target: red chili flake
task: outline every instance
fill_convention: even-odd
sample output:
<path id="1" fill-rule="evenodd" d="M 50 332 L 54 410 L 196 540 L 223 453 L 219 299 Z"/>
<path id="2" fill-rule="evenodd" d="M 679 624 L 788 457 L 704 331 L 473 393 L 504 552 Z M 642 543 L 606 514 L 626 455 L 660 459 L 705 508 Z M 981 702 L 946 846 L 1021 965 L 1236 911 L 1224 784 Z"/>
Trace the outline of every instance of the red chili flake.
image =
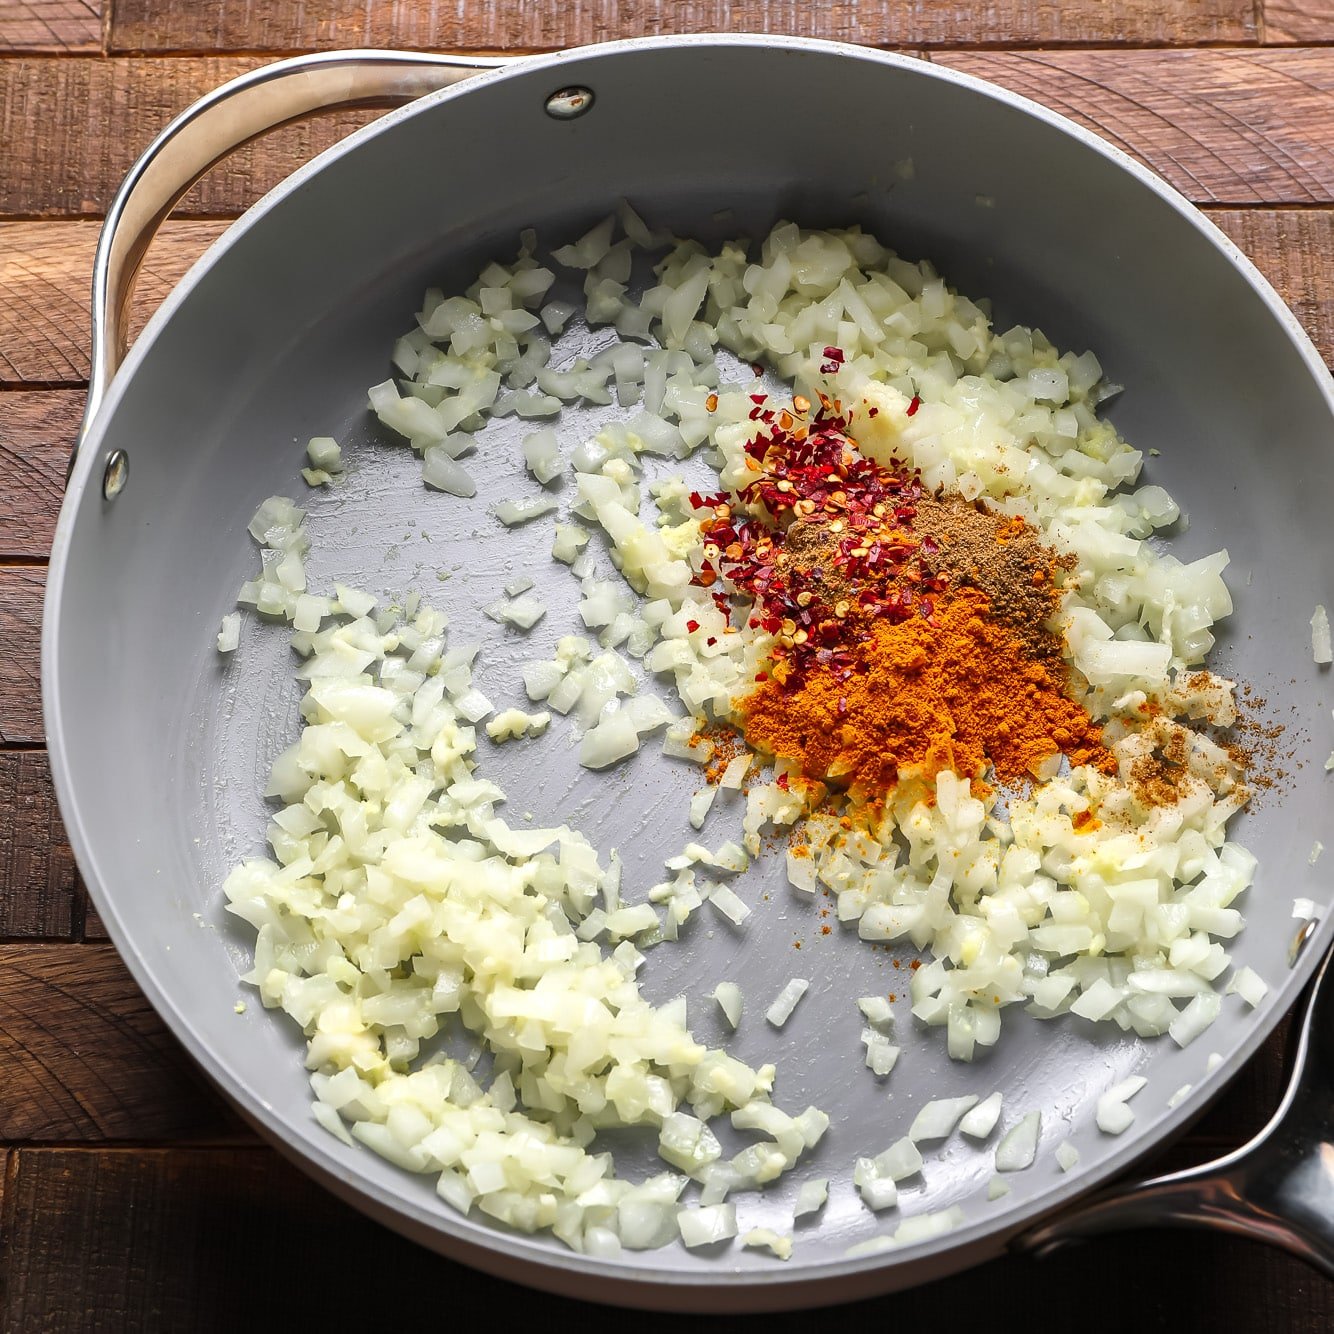
<path id="1" fill-rule="evenodd" d="M 763 394 L 751 394 L 749 396 L 752 402 L 756 404 L 764 404 L 767 400 L 767 395 Z"/>
<path id="2" fill-rule="evenodd" d="M 910 417 L 916 414 L 921 405 L 921 397 L 915 394 L 910 402 L 906 411 L 906 415 Z"/>
<path id="3" fill-rule="evenodd" d="M 712 646 L 716 645 L 717 641 L 716 637 L 711 636 L 706 639 L 706 646 Z"/>
<path id="4" fill-rule="evenodd" d="M 686 622 L 687 632 L 694 633 L 701 627 L 698 621 L 691 619 Z"/>
<path id="5" fill-rule="evenodd" d="M 868 408 L 867 413 L 868 417 L 873 418 L 877 416 L 879 409 L 876 407 L 872 406 Z"/>
<path id="6" fill-rule="evenodd" d="M 823 350 L 822 355 L 827 359 L 841 364 L 845 358 L 843 350 L 835 346 L 826 346 Z"/>
<path id="7" fill-rule="evenodd" d="M 750 363 L 750 369 L 755 377 L 761 377 L 764 373 L 764 367 L 759 363 Z"/>
<path id="8" fill-rule="evenodd" d="M 776 784 L 782 791 L 788 791 L 790 786 L 788 775 L 784 773 L 779 775 L 776 780 Z"/>
<path id="9" fill-rule="evenodd" d="M 937 540 L 927 534 L 921 539 L 920 549 L 923 555 L 930 557 L 938 554 L 940 548 Z"/>

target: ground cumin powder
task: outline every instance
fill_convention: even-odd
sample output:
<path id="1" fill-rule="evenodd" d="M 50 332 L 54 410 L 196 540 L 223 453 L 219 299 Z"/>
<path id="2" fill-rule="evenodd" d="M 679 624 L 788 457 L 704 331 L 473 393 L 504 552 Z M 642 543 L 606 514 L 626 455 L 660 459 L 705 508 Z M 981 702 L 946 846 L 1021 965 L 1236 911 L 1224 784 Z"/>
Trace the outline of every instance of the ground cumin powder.
<path id="1" fill-rule="evenodd" d="M 1113 773 L 1116 762 L 1101 742 L 1100 730 L 1081 706 L 1067 697 L 1060 674 L 1046 662 L 1034 660 L 1016 631 L 991 619 L 989 597 L 976 588 L 964 588 L 937 606 L 932 617 L 877 623 L 856 647 L 851 668 L 814 667 L 785 688 L 770 677 L 739 702 L 747 743 L 764 752 L 799 762 L 810 777 L 839 779 L 861 794 L 874 796 L 891 790 L 904 770 L 930 777 L 945 769 L 979 779 L 989 764 L 1001 784 L 1034 777 L 1052 756 L 1063 752 L 1073 765 L 1092 764 Z"/>

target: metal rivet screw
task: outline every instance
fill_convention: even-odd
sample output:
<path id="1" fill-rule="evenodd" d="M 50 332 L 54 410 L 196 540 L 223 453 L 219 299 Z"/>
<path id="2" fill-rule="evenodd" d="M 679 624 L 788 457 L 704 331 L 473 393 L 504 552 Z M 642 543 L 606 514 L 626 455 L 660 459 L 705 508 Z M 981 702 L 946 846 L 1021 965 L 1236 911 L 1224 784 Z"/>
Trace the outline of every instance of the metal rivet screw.
<path id="1" fill-rule="evenodd" d="M 573 86 L 556 91 L 547 98 L 545 108 L 548 115 L 558 119 L 573 119 L 582 115 L 591 108 L 595 100 L 592 90 L 585 87 Z"/>
<path id="2" fill-rule="evenodd" d="M 1289 948 L 1289 966 L 1295 966 L 1309 940 L 1315 934 L 1318 923 L 1314 919 L 1302 922 Z"/>
<path id="3" fill-rule="evenodd" d="M 104 498 L 108 501 L 114 500 L 123 490 L 128 479 L 129 469 L 129 457 L 123 449 L 116 449 L 108 456 L 105 468 L 102 487 Z"/>

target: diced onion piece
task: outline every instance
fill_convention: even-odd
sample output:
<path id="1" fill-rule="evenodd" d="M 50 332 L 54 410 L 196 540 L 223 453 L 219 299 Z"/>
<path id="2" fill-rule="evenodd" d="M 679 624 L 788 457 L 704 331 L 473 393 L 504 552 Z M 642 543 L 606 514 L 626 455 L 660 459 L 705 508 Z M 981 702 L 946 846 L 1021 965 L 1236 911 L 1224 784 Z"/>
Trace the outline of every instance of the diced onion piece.
<path id="1" fill-rule="evenodd" d="M 911 1139 L 905 1137 L 897 1141 L 875 1159 L 880 1172 L 899 1182 L 922 1171 L 923 1161 L 920 1151 Z"/>
<path id="2" fill-rule="evenodd" d="M 683 1208 L 677 1214 L 677 1220 L 683 1244 L 690 1249 L 713 1244 L 735 1237 L 737 1233 L 735 1206 L 729 1202 L 714 1205 Z"/>
<path id="3" fill-rule="evenodd" d="M 1039 1112 L 1035 1111 L 1027 1114 L 1005 1134 L 997 1146 L 995 1158 L 995 1164 L 997 1172 L 1012 1172 L 1028 1168 L 1035 1160 L 1039 1138 L 1041 1117 Z"/>
<path id="4" fill-rule="evenodd" d="M 990 1201 L 994 1201 L 1010 1193 L 1011 1185 L 1002 1177 L 998 1175 L 992 1177 L 988 1183 L 985 1197 Z"/>
<path id="5" fill-rule="evenodd" d="M 1270 988 L 1251 967 L 1243 967 L 1234 974 L 1228 985 L 1227 990 L 1229 994 L 1238 994 L 1250 1007 L 1255 1008 L 1261 1003 Z"/>
<path id="6" fill-rule="evenodd" d="M 709 895 L 709 900 L 720 913 L 735 925 L 739 926 L 749 916 L 751 911 L 735 893 L 725 885 L 717 885 Z"/>
<path id="7" fill-rule="evenodd" d="M 1215 992 L 1208 992 L 1195 996 L 1171 1024 L 1168 1031 L 1173 1040 L 1183 1048 L 1187 1046 L 1214 1022 L 1221 1010 L 1222 998 Z"/>
<path id="8" fill-rule="evenodd" d="M 793 1251 L 793 1237 L 779 1234 L 770 1229 L 761 1227 L 749 1230 L 741 1239 L 741 1246 L 754 1249 L 767 1249 L 781 1260 L 789 1259 Z"/>
<path id="9" fill-rule="evenodd" d="M 719 983 L 712 994 L 712 998 L 716 1001 L 733 1031 L 737 1028 L 742 1017 L 743 1003 L 743 995 L 739 985 L 725 981 Z"/>
<path id="10" fill-rule="evenodd" d="M 749 752 L 736 756 L 727 764 L 719 781 L 718 786 L 723 789 L 739 790 L 742 786 L 753 759 L 753 755 Z"/>
<path id="11" fill-rule="evenodd" d="M 975 1139 L 985 1139 L 991 1134 L 999 1120 L 1002 1111 L 1003 1095 L 998 1091 L 991 1094 L 965 1113 L 960 1122 L 961 1133 Z"/>
<path id="12" fill-rule="evenodd" d="M 1324 849 L 1324 844 L 1319 840 L 1314 841 L 1310 852 L 1308 855 L 1308 864 L 1313 865 L 1317 862 Z"/>
<path id="13" fill-rule="evenodd" d="M 336 440 L 330 437 L 312 437 L 308 442 L 306 451 L 311 467 L 332 474 L 341 473 L 344 467 L 341 450 Z"/>
<path id="14" fill-rule="evenodd" d="M 702 828 L 718 792 L 716 787 L 706 786 L 693 794 L 690 803 L 688 816 L 690 825 L 697 830 Z"/>
<path id="15" fill-rule="evenodd" d="M 904 1220 L 896 1230 L 893 1239 L 898 1245 L 905 1245 L 942 1235 L 957 1228 L 965 1221 L 964 1211 L 957 1205 L 940 1211 L 921 1214 Z"/>
<path id="16" fill-rule="evenodd" d="M 217 637 L 217 648 L 220 653 L 231 653 L 237 649 L 239 642 L 241 613 L 233 612 L 223 615 Z"/>
<path id="17" fill-rule="evenodd" d="M 1148 1083 L 1144 1076 L 1132 1076 L 1119 1082 L 1099 1096 L 1096 1107 L 1096 1124 L 1105 1133 L 1118 1136 L 1133 1123 L 1134 1114 L 1127 1105 L 1127 1101 L 1141 1090 Z"/>
<path id="18" fill-rule="evenodd" d="M 828 1200 L 828 1181 L 824 1178 L 803 1182 L 799 1189 L 793 1212 L 795 1218 L 818 1212 Z"/>
<path id="19" fill-rule="evenodd" d="M 469 498 L 476 495 L 476 484 L 471 475 L 444 451 L 436 448 L 428 448 L 424 456 L 422 475 L 426 485 L 456 497 Z"/>
<path id="20" fill-rule="evenodd" d="M 978 1095 L 965 1095 L 961 1097 L 929 1101 L 919 1110 L 908 1132 L 908 1137 L 915 1142 L 945 1138 L 951 1134 L 963 1115 L 978 1103 Z"/>
<path id="21" fill-rule="evenodd" d="M 892 1025 L 894 1016 L 890 1002 L 885 996 L 866 996 L 858 999 L 857 1004 L 867 1021 L 878 1026 Z"/>
<path id="22" fill-rule="evenodd" d="M 551 715 L 545 711 L 530 714 L 516 708 L 510 708 L 499 713 L 486 722 L 485 729 L 489 738 L 497 743 L 528 736 L 540 735 L 550 723 Z"/>
<path id="23" fill-rule="evenodd" d="M 783 988 L 766 1012 L 767 1021 L 780 1029 L 786 1024 L 797 1004 L 809 988 L 809 980 L 801 978 L 792 978 Z"/>
<path id="24" fill-rule="evenodd" d="M 518 526 L 551 512 L 558 507 L 558 503 L 553 499 L 543 497 L 522 501 L 505 500 L 493 507 L 492 513 L 503 524 L 508 527 Z"/>
<path id="25" fill-rule="evenodd" d="M 1313 658 L 1316 664 L 1325 665 L 1334 661 L 1334 649 L 1331 644 L 1331 633 L 1329 619 L 1326 609 L 1322 604 L 1318 604 L 1311 618 L 1311 630 Z"/>
<path id="26" fill-rule="evenodd" d="M 1066 1139 L 1056 1147 L 1054 1156 L 1059 1167 L 1063 1172 L 1068 1172 L 1081 1161 L 1078 1149 Z"/>
<path id="27" fill-rule="evenodd" d="M 596 770 L 604 769 L 638 751 L 640 743 L 639 735 L 629 717 L 622 710 L 617 709 L 607 713 L 599 723 L 587 731 L 581 741 L 579 753 L 579 763 L 584 767 Z"/>

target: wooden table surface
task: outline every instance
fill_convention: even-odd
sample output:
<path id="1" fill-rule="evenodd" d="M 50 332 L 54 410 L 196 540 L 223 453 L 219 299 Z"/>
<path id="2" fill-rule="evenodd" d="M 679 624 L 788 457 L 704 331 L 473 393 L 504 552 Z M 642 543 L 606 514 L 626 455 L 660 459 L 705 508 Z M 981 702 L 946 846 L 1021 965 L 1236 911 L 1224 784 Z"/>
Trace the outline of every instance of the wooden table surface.
<path id="1" fill-rule="evenodd" d="M 1334 361 L 1334 0 L 629 0 L 0 0 L 0 920 L 0 1319 L 5 1330 L 277 1328 L 280 1322 L 383 1325 L 518 1299 L 520 1312 L 539 1310 L 523 1292 L 419 1250 L 335 1203 L 254 1138 L 204 1084 L 129 979 L 82 889 L 55 810 L 37 690 L 39 619 L 46 560 L 87 371 L 89 269 L 99 218 L 133 157 L 176 110 L 230 76 L 284 53 L 340 46 L 375 45 L 480 52 L 537 50 L 639 34 L 729 29 L 817 35 L 893 48 L 994 80 L 1067 114 L 1154 167 L 1230 234 L 1279 288 L 1328 359 Z M 1139 1233 L 1043 1262 L 1000 1260 L 954 1280 L 846 1310 L 885 1329 L 936 1316 L 985 1318 L 989 1328 L 1298 1331 L 1334 1329 L 1334 1288 L 1295 1261 L 1240 1241 L 1190 1233 Z M 149 256 L 139 291 L 149 311 L 203 247 L 272 183 L 365 118 L 347 115 L 282 132 L 240 154 L 194 189 Z M 1166 1161 L 1183 1166 L 1238 1144 L 1263 1122 L 1279 1096 L 1283 1064 L 1280 1034 Z M 541 1317 L 563 1327 L 620 1318 L 588 1305 L 541 1298 Z M 805 1328 L 806 1316 L 766 1317 L 769 1328 Z M 663 1329 L 683 1321 L 649 1315 L 640 1326 Z"/>

